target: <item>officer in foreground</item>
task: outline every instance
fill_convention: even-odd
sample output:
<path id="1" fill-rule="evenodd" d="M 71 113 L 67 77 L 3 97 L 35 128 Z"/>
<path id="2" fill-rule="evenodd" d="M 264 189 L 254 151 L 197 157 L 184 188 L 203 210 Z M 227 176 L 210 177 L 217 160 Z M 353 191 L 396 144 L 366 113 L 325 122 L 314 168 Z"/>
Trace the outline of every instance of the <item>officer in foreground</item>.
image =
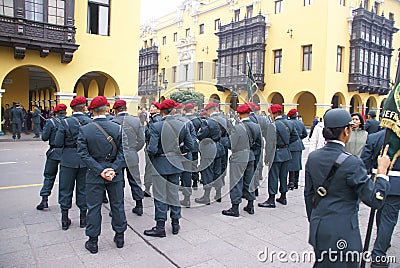
<path id="1" fill-rule="evenodd" d="M 42 141 L 49 141 L 49 148 L 46 153 L 46 161 L 44 171 L 44 181 L 40 193 L 42 200 L 39 205 L 36 206 L 37 210 L 43 210 L 44 208 L 48 208 L 48 196 L 50 196 L 52 188 L 53 188 L 56 176 L 57 175 L 62 153 L 62 148 L 57 148 L 55 145 L 55 139 L 57 131 L 61 123 L 61 120 L 65 120 L 67 106 L 64 104 L 57 104 L 53 111 L 55 115 L 48 119 L 45 124 L 42 134 Z"/>
<path id="2" fill-rule="evenodd" d="M 327 143 L 324 147 L 313 152 L 309 156 L 306 164 L 304 193 L 307 216 L 310 223 L 309 236 L 309 242 L 314 248 L 316 259 L 315 267 L 358 267 L 360 259 L 351 254 L 345 254 L 351 252 L 362 252 L 362 244 L 359 227 L 358 212 L 359 200 L 370 207 L 379 208 L 383 205 L 390 188 L 389 178 L 386 174 L 391 161 L 387 155 L 388 147 L 385 148 L 383 155 L 378 158 L 376 182 L 368 176 L 366 170 L 359 157 L 345 153 L 344 147 L 351 135 L 352 119 L 349 113 L 342 109 L 331 109 L 324 116 L 325 127 L 323 133 Z M 336 250 L 336 255 L 326 254 Z"/>
<path id="3" fill-rule="evenodd" d="M 87 194 L 86 198 L 88 208 L 86 234 L 90 238 L 85 244 L 85 248 L 89 251 L 94 254 L 98 252 L 98 237 L 101 231 L 101 211 L 104 189 L 106 189 L 109 199 L 112 216 L 111 224 L 115 234 L 114 238 L 117 248 L 122 248 L 124 245 L 124 233 L 127 227 L 126 217 L 124 209 L 123 168 L 125 164 L 122 145 L 122 135 L 121 126 L 112 122 L 105 117 L 107 100 L 104 96 L 97 96 L 91 102 L 89 108 L 94 115 L 92 123 L 81 127 L 78 140 L 78 152 L 82 160 L 88 168 L 86 176 L 86 188 Z"/>

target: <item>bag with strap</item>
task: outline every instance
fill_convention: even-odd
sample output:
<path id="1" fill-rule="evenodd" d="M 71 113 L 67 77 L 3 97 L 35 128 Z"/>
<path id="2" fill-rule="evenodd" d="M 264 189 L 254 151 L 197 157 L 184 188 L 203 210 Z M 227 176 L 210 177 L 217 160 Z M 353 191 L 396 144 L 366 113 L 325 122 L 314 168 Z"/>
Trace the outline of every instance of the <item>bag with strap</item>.
<path id="1" fill-rule="evenodd" d="M 334 165 L 333 165 L 328 174 L 322 185 L 317 188 L 317 190 L 312 199 L 313 201 L 313 207 L 316 208 L 323 197 L 324 198 L 328 193 L 328 188 L 336 171 L 342 164 L 351 154 L 344 152 L 339 155 L 335 161 Z"/>
<path id="2" fill-rule="evenodd" d="M 62 121 L 64 121 L 67 127 L 68 131 L 69 134 L 74 141 L 75 143 L 76 146 L 77 144 L 77 139 L 75 139 L 75 137 L 73 135 L 67 120 L 67 118 L 66 118 Z M 70 116 L 72 117 L 68 117 L 74 119 L 78 124 L 80 128 L 81 124 L 81 123 L 78 118 L 77 118 L 73 116 Z"/>
<path id="3" fill-rule="evenodd" d="M 107 155 L 105 159 L 105 160 L 109 160 L 113 152 L 118 150 L 116 145 L 111 135 L 110 135 L 96 122 L 92 122 L 102 133 L 110 144 L 112 145 L 112 151 L 109 153 Z"/>

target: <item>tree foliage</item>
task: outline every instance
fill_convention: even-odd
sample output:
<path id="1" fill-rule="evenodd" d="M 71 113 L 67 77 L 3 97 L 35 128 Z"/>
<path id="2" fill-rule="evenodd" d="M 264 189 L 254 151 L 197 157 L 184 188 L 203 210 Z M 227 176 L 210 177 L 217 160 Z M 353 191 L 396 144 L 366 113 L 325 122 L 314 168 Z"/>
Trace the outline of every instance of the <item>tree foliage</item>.
<path id="1" fill-rule="evenodd" d="M 196 92 L 188 90 L 184 90 L 186 91 L 179 91 L 171 93 L 170 98 L 175 101 L 180 103 L 185 104 L 192 102 L 196 105 L 194 106 L 203 107 L 204 99 L 204 94 L 200 93 L 201 92 Z"/>

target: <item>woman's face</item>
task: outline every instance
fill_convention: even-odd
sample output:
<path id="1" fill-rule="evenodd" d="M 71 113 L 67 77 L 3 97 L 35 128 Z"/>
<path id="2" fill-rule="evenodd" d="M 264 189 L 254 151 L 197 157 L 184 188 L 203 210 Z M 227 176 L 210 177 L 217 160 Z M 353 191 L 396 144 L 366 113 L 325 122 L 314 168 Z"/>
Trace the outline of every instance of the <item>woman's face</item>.
<path id="1" fill-rule="evenodd" d="M 361 123 L 360 119 L 357 115 L 353 115 L 355 116 L 352 116 L 352 120 L 355 125 L 354 124 L 353 129 L 357 129 L 359 128 Z"/>

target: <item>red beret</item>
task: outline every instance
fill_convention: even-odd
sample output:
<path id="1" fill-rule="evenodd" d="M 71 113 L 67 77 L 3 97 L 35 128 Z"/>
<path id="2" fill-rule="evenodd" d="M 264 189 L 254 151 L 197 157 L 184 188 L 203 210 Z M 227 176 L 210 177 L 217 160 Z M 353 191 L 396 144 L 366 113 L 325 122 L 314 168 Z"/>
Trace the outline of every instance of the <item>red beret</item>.
<path id="1" fill-rule="evenodd" d="M 154 105 L 157 109 L 160 109 L 160 103 L 155 101 L 154 101 L 150 104 Z"/>
<path id="2" fill-rule="evenodd" d="M 195 109 L 194 108 L 194 104 L 192 103 L 187 103 L 184 107 L 185 112 L 187 110 Z"/>
<path id="3" fill-rule="evenodd" d="M 53 111 L 56 112 L 64 110 L 67 110 L 67 106 L 64 104 L 57 104 L 55 108 L 54 107 Z"/>
<path id="4" fill-rule="evenodd" d="M 282 110 L 282 106 L 278 104 L 274 104 L 270 106 L 268 110 L 268 112 L 272 113 L 273 114 L 279 112 L 283 111 Z"/>
<path id="5" fill-rule="evenodd" d="M 249 107 L 250 107 L 252 111 L 259 111 L 260 109 L 260 107 L 254 103 L 253 102 L 249 102 L 247 103 Z"/>
<path id="6" fill-rule="evenodd" d="M 175 101 L 174 101 L 170 99 L 168 99 L 164 100 L 160 105 L 160 108 L 158 109 L 164 110 L 162 109 L 167 109 L 174 108 L 175 106 Z"/>
<path id="7" fill-rule="evenodd" d="M 86 100 L 87 101 L 85 97 L 83 96 L 79 96 L 75 97 L 72 101 L 71 100 L 70 107 L 74 107 L 74 106 L 82 104 L 86 104 Z"/>
<path id="8" fill-rule="evenodd" d="M 207 114 L 206 110 L 205 112 L 204 110 L 203 113 L 202 111 L 200 115 L 202 116 L 206 116 Z"/>
<path id="9" fill-rule="evenodd" d="M 211 108 L 218 107 L 219 105 L 219 104 L 215 102 L 211 102 L 209 103 L 205 106 L 204 110 L 207 110 Z"/>
<path id="10" fill-rule="evenodd" d="M 250 113 L 251 111 L 251 109 L 250 104 L 249 106 L 246 102 L 245 104 L 239 105 L 237 109 L 237 111 L 239 114 Z"/>
<path id="11" fill-rule="evenodd" d="M 297 110 L 295 109 L 291 109 L 287 114 L 288 117 L 291 117 L 297 113 Z"/>
<path id="12" fill-rule="evenodd" d="M 106 106 L 110 107 L 110 103 L 108 101 L 106 105 Z"/>
<path id="13" fill-rule="evenodd" d="M 113 105 L 113 109 L 116 109 L 123 106 L 126 106 L 126 101 L 121 99 L 118 100 L 117 99 Z"/>
<path id="14" fill-rule="evenodd" d="M 176 102 L 174 108 L 177 109 L 182 109 L 182 103 L 180 103 Z"/>
<path id="15" fill-rule="evenodd" d="M 106 106 L 107 105 L 107 101 L 106 97 L 102 96 L 95 96 L 97 97 L 93 98 L 89 106 L 89 109 L 94 109 L 102 106 Z"/>

